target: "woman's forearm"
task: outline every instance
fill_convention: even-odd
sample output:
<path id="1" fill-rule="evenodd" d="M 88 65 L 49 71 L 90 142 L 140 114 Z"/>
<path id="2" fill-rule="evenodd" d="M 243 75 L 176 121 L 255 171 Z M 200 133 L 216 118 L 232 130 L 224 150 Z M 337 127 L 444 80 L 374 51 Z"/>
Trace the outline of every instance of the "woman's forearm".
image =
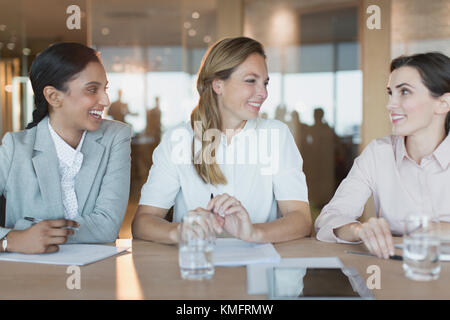
<path id="1" fill-rule="evenodd" d="M 337 228 L 333 230 L 335 235 L 340 239 L 345 241 L 352 242 L 356 242 L 361 241 L 360 237 L 357 234 L 357 230 L 360 226 L 360 223 L 350 223 Z"/>
<path id="2" fill-rule="evenodd" d="M 310 236 L 312 228 L 312 220 L 310 214 L 304 214 L 300 212 L 290 212 L 290 213 L 272 222 L 264 223 L 254 224 L 255 232 L 254 242 L 269 242 L 274 243 L 287 241 Z"/>
<path id="3" fill-rule="evenodd" d="M 132 229 L 133 237 L 135 238 L 163 243 L 168 244 L 173 244 L 178 243 L 177 234 L 177 230 L 179 223 L 169 222 L 163 218 L 148 214 L 139 214 L 134 220 L 132 225 Z"/>

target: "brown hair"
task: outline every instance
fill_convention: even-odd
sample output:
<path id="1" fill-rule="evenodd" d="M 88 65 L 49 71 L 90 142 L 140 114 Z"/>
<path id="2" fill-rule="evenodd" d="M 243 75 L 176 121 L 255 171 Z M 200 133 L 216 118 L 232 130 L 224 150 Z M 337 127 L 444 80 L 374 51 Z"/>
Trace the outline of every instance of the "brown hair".
<path id="1" fill-rule="evenodd" d="M 224 80 L 228 79 L 235 69 L 252 54 L 257 53 L 266 58 L 263 46 L 255 40 L 245 37 L 237 37 L 235 38 L 226 38 L 217 42 L 208 50 L 203 59 L 198 74 L 197 87 L 200 97 L 198 104 L 191 114 L 191 125 L 194 131 L 194 136 L 192 146 L 192 153 L 195 170 L 203 181 L 215 185 L 228 183 L 226 178 L 215 161 L 215 155 L 214 150 L 211 154 L 214 161 L 206 161 L 207 155 L 206 150 L 209 144 L 204 142 L 198 127 L 201 122 L 201 133 L 211 129 L 222 130 L 222 120 L 219 111 L 216 92 L 215 94 L 212 85 L 213 80 L 217 79 Z M 201 142 L 201 151 L 195 154 L 195 140 L 197 137 Z"/>
<path id="2" fill-rule="evenodd" d="M 428 52 L 430 53 L 417 54 L 409 56 L 401 56 L 395 59 L 391 62 L 390 69 L 391 72 L 403 66 L 409 66 L 415 68 L 419 73 L 425 86 L 427 87 L 431 95 L 436 98 L 450 92 L 450 58 L 443 54 L 438 52 Z M 445 131 L 448 136 L 450 128 L 450 112 L 446 115 L 445 127 Z"/>

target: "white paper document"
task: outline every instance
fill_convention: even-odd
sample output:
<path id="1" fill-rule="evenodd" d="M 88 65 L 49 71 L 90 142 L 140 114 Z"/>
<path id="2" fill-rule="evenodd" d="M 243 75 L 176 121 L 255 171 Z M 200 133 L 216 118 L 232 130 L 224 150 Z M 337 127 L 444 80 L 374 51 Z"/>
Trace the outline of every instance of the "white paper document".
<path id="1" fill-rule="evenodd" d="M 247 265 L 247 289 L 249 295 L 256 294 L 268 294 L 267 275 L 267 269 L 276 266 L 282 267 L 321 268 L 343 268 L 344 266 L 338 257 L 320 257 L 318 258 L 292 258 L 282 259 L 277 263 L 267 264 Z M 293 280 L 291 279 L 287 279 L 288 282 Z"/>
<path id="2" fill-rule="evenodd" d="M 281 258 L 271 243 L 263 244 L 252 243 L 232 238 L 218 238 L 216 241 L 216 245 L 214 249 L 213 256 L 214 266 L 241 266 L 258 263 L 278 263 Z"/>
<path id="3" fill-rule="evenodd" d="M 67 244 L 59 246 L 59 251 L 54 253 L 42 254 L 32 254 L 10 253 L 8 252 L 4 253 L 0 253 L 0 261 L 26 262 L 31 263 L 62 265 L 74 265 L 81 266 L 96 262 L 120 253 L 128 249 L 130 247 L 119 247 L 103 245 L 77 244 Z"/>

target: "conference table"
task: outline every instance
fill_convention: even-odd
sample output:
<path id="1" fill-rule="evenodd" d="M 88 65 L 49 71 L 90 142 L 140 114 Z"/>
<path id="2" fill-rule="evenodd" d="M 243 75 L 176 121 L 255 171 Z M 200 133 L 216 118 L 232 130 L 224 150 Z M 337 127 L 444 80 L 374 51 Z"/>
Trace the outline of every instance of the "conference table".
<path id="1" fill-rule="evenodd" d="M 73 271 L 65 266 L 0 261 L 0 299 L 125 299 L 204 300 L 240 300 L 267 299 L 267 295 L 248 295 L 247 290 L 246 267 L 216 267 L 212 280 L 200 281 L 181 280 L 178 264 L 178 250 L 176 246 L 129 239 L 121 239 L 110 245 L 132 247 L 126 252 L 79 268 L 80 288 L 68 288 Z M 450 299 L 450 262 L 441 262 L 441 273 L 438 281 L 420 282 L 407 279 L 404 275 L 401 261 L 393 260 L 384 260 L 372 257 L 349 254 L 344 250 L 367 251 L 362 244 L 354 245 L 318 242 L 315 238 L 307 238 L 275 244 L 276 249 L 282 258 L 315 257 L 338 257 L 346 267 L 354 267 L 365 281 L 370 277 L 369 266 L 375 265 L 379 267 L 381 276 L 380 289 L 372 289 L 375 299 Z M 401 243 L 401 238 L 395 238 L 395 243 Z M 399 249 L 397 254 L 402 254 Z"/>

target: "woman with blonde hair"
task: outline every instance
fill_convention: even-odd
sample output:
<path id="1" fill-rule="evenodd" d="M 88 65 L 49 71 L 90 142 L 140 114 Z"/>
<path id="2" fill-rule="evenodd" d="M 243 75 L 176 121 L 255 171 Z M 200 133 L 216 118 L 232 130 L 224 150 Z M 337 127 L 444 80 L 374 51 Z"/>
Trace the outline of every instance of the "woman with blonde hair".
<path id="1" fill-rule="evenodd" d="M 191 114 L 191 121 L 180 125 L 168 131 L 153 154 L 153 164 L 147 181 L 142 189 L 140 203 L 132 226 L 134 237 L 164 243 L 177 243 L 177 227 L 185 214 L 200 214 L 212 212 L 214 229 L 218 233 L 226 232 L 239 239 L 255 242 L 279 242 L 309 236 L 312 225 L 308 203 L 306 182 L 302 169 L 302 159 L 287 125 L 275 120 L 265 120 L 258 117 L 260 109 L 267 96 L 268 75 L 263 47 L 258 41 L 244 37 L 224 39 L 214 44 L 205 55 L 198 74 L 197 88 L 200 96 L 198 104 Z M 174 209 L 173 223 L 166 221 L 165 216 L 173 205 Z M 277 211 L 282 214 L 278 220 Z"/>

